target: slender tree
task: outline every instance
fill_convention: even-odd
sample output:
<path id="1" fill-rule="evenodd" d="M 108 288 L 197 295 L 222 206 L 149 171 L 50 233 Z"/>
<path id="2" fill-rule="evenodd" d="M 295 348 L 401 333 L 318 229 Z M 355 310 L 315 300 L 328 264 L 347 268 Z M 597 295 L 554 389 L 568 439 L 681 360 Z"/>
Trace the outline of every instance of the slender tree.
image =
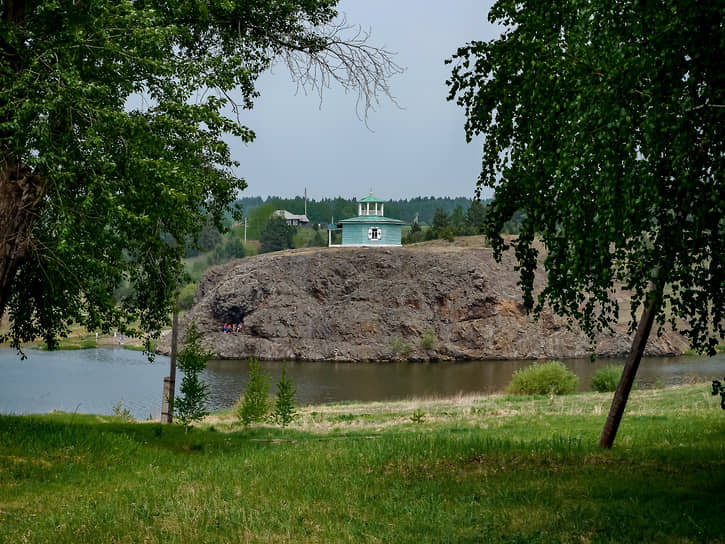
<path id="1" fill-rule="evenodd" d="M 194 322 L 187 329 L 183 347 L 177 357 L 178 367 L 184 374 L 181 382 L 180 395 L 173 403 L 173 410 L 187 433 L 192 424 L 201 420 L 208 414 L 207 408 L 207 402 L 209 394 L 209 386 L 199 378 L 199 373 L 205 369 L 208 361 L 213 357 L 213 353 L 206 348 L 203 343 L 203 338 Z"/>
<path id="2" fill-rule="evenodd" d="M 234 175 L 229 141 L 250 142 L 255 133 L 240 122 L 239 109 L 253 107 L 256 78 L 276 61 L 284 61 L 300 84 L 319 91 L 334 82 L 358 93 L 358 111 L 362 117 L 381 97 L 390 96 L 388 78 L 399 71 L 388 51 L 370 46 L 367 37 L 337 17 L 334 0 L 213 1 L 105 0 L 0 0 L 0 316 L 8 309 L 13 324 L 9 337 L 15 347 L 41 335 L 52 349 L 72 321 L 96 330 L 139 323 L 142 330 L 153 335 L 166 324 L 178 283 L 186 240 L 196 240 L 209 219 L 219 229 L 229 205 L 246 184 Z M 130 284 L 129 294 L 118 305 L 112 293 L 122 283 Z"/>
<path id="3" fill-rule="evenodd" d="M 722 3 L 664 0 L 657 2 L 585 0 L 552 3 L 541 0 L 514 2 L 500 0 L 491 10 L 488 18 L 504 27 L 501 37 L 487 42 L 470 42 L 454 55 L 449 97 L 465 108 L 467 138 L 483 135 L 483 160 L 478 185 L 495 188 L 495 199 L 489 206 L 485 229 L 499 258 L 508 245 L 498 234 L 516 211 L 524 212 L 519 237 L 511 243 L 518 259 L 525 305 L 538 312 L 546 304 L 577 322 L 592 336 L 617 320 L 620 308 L 610 294 L 618 283 L 631 291 L 631 327 L 638 330 L 599 445 L 611 447 L 651 327 L 668 322 L 687 336 L 695 348 L 712 354 L 725 329 L 725 44 Z M 540 241 L 546 250 L 543 262 L 549 281 L 541 293 L 533 292 Z"/>

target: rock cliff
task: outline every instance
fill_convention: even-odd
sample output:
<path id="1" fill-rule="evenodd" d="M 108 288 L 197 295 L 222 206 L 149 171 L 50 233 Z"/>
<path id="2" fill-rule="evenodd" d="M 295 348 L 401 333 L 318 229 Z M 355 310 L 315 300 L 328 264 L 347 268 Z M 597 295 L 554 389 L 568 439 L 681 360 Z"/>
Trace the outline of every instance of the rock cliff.
<path id="1" fill-rule="evenodd" d="M 246 358 L 253 355 L 262 359 L 370 361 L 400 359 L 421 361 L 445 359 L 526 359 L 588 357 L 591 344 L 581 331 L 567 329 L 565 320 L 546 310 L 538 321 L 524 312 L 512 255 L 505 255 L 502 263 L 496 263 L 481 237 L 458 239 L 454 244 L 439 241 L 398 248 L 324 248 L 293 250 L 247 258 L 208 270 L 199 285 L 193 309 L 185 316 L 185 323 L 194 320 L 220 358 Z M 599 356 L 624 356 L 631 345 L 624 322 L 615 326 L 615 333 L 598 337 L 596 351 Z M 686 347 L 685 340 L 671 331 L 658 338 L 653 333 L 648 346 L 648 355 L 680 354 Z M 223 323 L 243 323 L 242 332 L 223 333 Z M 168 335 L 160 342 L 160 351 L 168 352 Z"/>

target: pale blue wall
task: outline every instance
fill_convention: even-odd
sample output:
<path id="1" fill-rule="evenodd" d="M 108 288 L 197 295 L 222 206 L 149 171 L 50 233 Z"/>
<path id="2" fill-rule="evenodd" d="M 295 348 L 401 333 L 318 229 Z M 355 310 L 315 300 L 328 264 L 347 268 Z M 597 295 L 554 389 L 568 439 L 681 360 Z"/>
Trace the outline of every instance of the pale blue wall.
<path id="1" fill-rule="evenodd" d="M 375 245 L 401 245 L 402 225 L 370 222 L 371 223 L 343 223 L 342 238 L 342 245 L 358 245 L 362 244 L 374 246 Z M 377 227 L 382 229 L 382 236 L 381 240 L 375 241 L 368 239 L 368 229 L 371 227 Z"/>

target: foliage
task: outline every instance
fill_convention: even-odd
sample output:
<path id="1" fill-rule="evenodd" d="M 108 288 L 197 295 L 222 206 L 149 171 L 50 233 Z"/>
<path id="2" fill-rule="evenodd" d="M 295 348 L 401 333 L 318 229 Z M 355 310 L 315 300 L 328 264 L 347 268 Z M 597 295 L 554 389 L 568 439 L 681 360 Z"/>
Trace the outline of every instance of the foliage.
<path id="1" fill-rule="evenodd" d="M 495 187 L 496 197 L 489 207 L 485 230 L 499 259 L 507 244 L 498 233 L 516 210 L 524 214 L 519 237 L 511 243 L 518 259 L 525 305 L 538 311 L 545 304 L 579 322 L 590 336 L 608 327 L 619 315 L 618 303 L 609 296 L 617 281 L 633 292 L 630 315 L 634 324 L 637 310 L 653 299 L 659 325 L 668 322 L 688 336 L 693 346 L 712 354 L 719 338 L 725 335 L 725 118 L 725 55 L 721 4 L 709 2 L 684 3 L 674 0 L 655 2 L 593 0 L 557 3 L 538 0 L 522 3 L 501 0 L 490 10 L 489 19 L 505 28 L 501 36 L 488 42 L 473 41 L 454 54 L 449 97 L 465 108 L 467 139 L 481 135 L 485 141 L 479 187 Z M 549 282 L 535 301 L 533 289 L 540 241 L 547 250 L 543 260 Z"/>
<path id="2" fill-rule="evenodd" d="M 423 349 L 431 349 L 437 340 L 435 333 L 432 329 L 426 329 L 421 336 L 420 344 Z"/>
<path id="3" fill-rule="evenodd" d="M 410 228 L 407 233 L 403 236 L 402 243 L 407 244 L 422 242 L 424 240 L 425 234 L 422 229 L 418 222 L 413 222 Z"/>
<path id="4" fill-rule="evenodd" d="M 412 413 L 411 417 L 411 421 L 418 424 L 423 422 L 425 418 L 425 413 L 422 409 L 418 408 Z"/>
<path id="5" fill-rule="evenodd" d="M 187 277 L 197 283 L 206 269 L 219 264 L 223 264 L 232 260 L 256 254 L 256 250 L 252 247 L 244 244 L 239 234 L 236 230 L 232 230 L 223 237 L 222 241 L 222 245 L 215 247 L 212 251 L 186 261 L 185 266 Z"/>
<path id="6" fill-rule="evenodd" d="M 268 203 L 249 210 L 247 205 L 244 204 L 248 201 L 245 198 L 237 202 L 243 206 L 246 211 L 247 223 L 247 238 L 257 240 L 261 239 L 261 235 L 276 209 L 277 209 L 273 203 Z"/>
<path id="7" fill-rule="evenodd" d="M 725 410 L 725 386 L 718 380 L 713 380 L 712 385 L 712 395 L 715 396 L 719 394 L 721 398 L 721 402 L 720 405 L 723 410 Z"/>
<path id="8" fill-rule="evenodd" d="M 197 283 L 189 283 L 180 289 L 177 299 L 177 306 L 183 310 L 187 310 L 191 308 L 193 304 L 195 298 L 197 287 Z"/>
<path id="9" fill-rule="evenodd" d="M 514 372 L 511 381 L 505 389 L 508 393 L 518 394 L 564 395 L 574 393 L 578 387 L 579 379 L 574 373 L 570 371 L 560 361 L 551 361 L 546 363 L 536 363 L 526 368 Z"/>
<path id="10" fill-rule="evenodd" d="M 451 214 L 458 205 L 465 210 L 469 208 L 472 202 L 471 198 L 461 197 L 435 197 L 431 196 L 397 200 L 385 201 L 385 216 L 400 219 L 408 223 L 414 223 L 417 216 L 419 222 L 427 225 L 431 225 L 436 208 Z M 357 199 L 338 198 L 308 199 L 307 204 L 307 216 L 313 224 L 325 224 L 347 218 L 356 216 L 358 211 L 358 204 Z M 252 218 L 259 207 L 265 207 L 268 218 L 274 210 L 283 209 L 295 214 L 303 214 L 305 207 L 303 197 L 285 198 L 271 196 L 264 199 L 257 197 L 244 197 L 236 201 Z M 260 226 L 260 231 L 266 221 L 266 216 Z"/>
<path id="11" fill-rule="evenodd" d="M 323 232 L 316 223 L 311 227 L 295 227 L 295 234 L 293 238 L 293 247 L 299 248 L 302 247 L 326 247 L 328 243 L 327 232 Z"/>
<path id="12" fill-rule="evenodd" d="M 623 365 L 608 365 L 604 367 L 596 370 L 592 376 L 591 381 L 592 390 L 599 392 L 613 392 L 617 389 L 623 370 Z"/>
<path id="13" fill-rule="evenodd" d="M 202 420 L 207 415 L 206 404 L 209 394 L 209 385 L 199 380 L 199 373 L 205 369 L 208 361 L 214 356 L 203 344 L 203 337 L 194 322 L 187 329 L 183 347 L 177 357 L 177 366 L 184 374 L 180 388 L 180 394 L 174 401 L 173 410 L 187 432 L 192 423 Z"/>
<path id="14" fill-rule="evenodd" d="M 263 253 L 289 249 L 294 247 L 294 236 L 296 231 L 295 227 L 288 225 L 285 219 L 280 216 L 273 216 L 268 221 L 260 236 L 260 240 L 261 246 L 260 251 Z"/>
<path id="15" fill-rule="evenodd" d="M 119 402 L 113 406 L 112 410 L 112 414 L 117 417 L 125 421 L 133 421 L 134 419 L 129 409 L 124 407 L 120 399 Z"/>
<path id="16" fill-rule="evenodd" d="M 402 351 L 403 347 L 405 343 L 401 337 L 394 337 L 390 343 L 391 353 L 395 356 L 399 355 Z"/>
<path id="17" fill-rule="evenodd" d="M 391 341 L 390 346 L 393 357 L 397 357 L 400 356 L 405 359 L 411 354 L 413 347 L 402 338 L 400 337 L 394 337 Z"/>
<path id="18" fill-rule="evenodd" d="M 263 421 L 267 415 L 270 407 L 269 398 L 269 390 L 270 388 L 269 377 L 261 370 L 258 358 L 251 357 L 249 360 L 249 378 L 241 402 L 238 403 L 236 412 L 239 419 L 246 428 L 251 424 Z"/>
<path id="19" fill-rule="evenodd" d="M 141 330 L 155 337 L 166 324 L 182 274 L 181 260 L 188 244 L 198 240 L 208 221 L 221 228 L 229 212 L 236 221 L 241 215 L 229 206 L 247 184 L 233 172 L 239 165 L 231 158 L 231 148 L 254 140 L 254 131 L 241 124 L 240 110 L 254 106 L 257 78 L 277 60 L 283 60 L 300 86 L 319 91 L 333 82 L 357 92 L 361 117 L 384 95 L 389 97 L 388 77 L 400 72 L 390 53 L 367 43 L 368 36 L 336 20 L 335 0 L 291 0 L 283 2 L 212 1 L 166 2 L 155 0 L 98 0 L 91 3 L 47 0 L 5 0 L 0 3 L 0 236 L 0 316 L 8 309 L 13 325 L 10 335 L 14 347 L 42 336 L 51 348 L 74 321 L 92 330 L 130 329 L 137 321 Z M 126 280 L 131 288 L 119 302 L 111 294 Z"/>
<path id="20" fill-rule="evenodd" d="M 287 377 L 286 370 L 286 362 L 284 362 L 281 376 L 277 384 L 277 390 L 274 409 L 272 415 L 275 422 L 284 428 L 296 418 L 296 412 L 294 398 L 297 389 L 293 386 L 292 379 Z"/>
<path id="21" fill-rule="evenodd" d="M 432 230 L 436 238 L 441 237 L 442 233 L 449 227 L 450 221 L 450 217 L 446 212 L 439 208 L 436 208 L 432 223 Z"/>

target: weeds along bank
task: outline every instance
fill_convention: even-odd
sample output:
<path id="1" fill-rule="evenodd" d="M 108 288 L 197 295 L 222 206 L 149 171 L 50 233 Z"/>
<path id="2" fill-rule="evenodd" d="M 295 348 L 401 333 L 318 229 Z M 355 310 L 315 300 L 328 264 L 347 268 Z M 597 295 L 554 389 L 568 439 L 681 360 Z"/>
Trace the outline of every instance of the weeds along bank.
<path id="1" fill-rule="evenodd" d="M 614 450 L 602 451 L 595 446 L 612 395 L 603 394 L 467 397 L 387 403 L 350 403 L 299 408 L 298 417 L 285 428 L 264 424 L 241 427 L 233 414 L 218 415 L 186 434 L 181 426 L 121 422 L 119 418 L 66 414 L 0 418 L 0 542 L 554 542 L 722 542 L 721 526 L 725 461 L 725 416 L 707 384 L 670 389 L 633 392 Z"/>

